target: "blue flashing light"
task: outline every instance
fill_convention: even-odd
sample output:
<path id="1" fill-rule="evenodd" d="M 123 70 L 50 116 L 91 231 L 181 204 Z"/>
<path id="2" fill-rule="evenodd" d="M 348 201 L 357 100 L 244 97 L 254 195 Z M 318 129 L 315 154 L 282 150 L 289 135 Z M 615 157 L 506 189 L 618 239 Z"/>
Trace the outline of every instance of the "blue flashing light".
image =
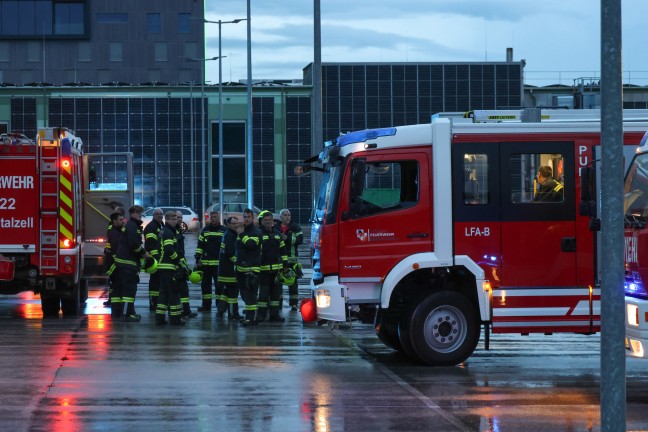
<path id="1" fill-rule="evenodd" d="M 68 158 L 71 154 L 71 143 L 69 139 L 64 137 L 61 141 L 61 148 L 62 156 L 67 156 Z"/>
<path id="2" fill-rule="evenodd" d="M 338 147 L 342 147 L 346 145 L 360 142 L 364 142 L 370 139 L 374 139 L 383 136 L 391 136 L 395 135 L 397 129 L 392 127 L 393 128 L 387 128 L 371 129 L 360 131 L 353 132 L 340 136 L 337 140 Z"/>

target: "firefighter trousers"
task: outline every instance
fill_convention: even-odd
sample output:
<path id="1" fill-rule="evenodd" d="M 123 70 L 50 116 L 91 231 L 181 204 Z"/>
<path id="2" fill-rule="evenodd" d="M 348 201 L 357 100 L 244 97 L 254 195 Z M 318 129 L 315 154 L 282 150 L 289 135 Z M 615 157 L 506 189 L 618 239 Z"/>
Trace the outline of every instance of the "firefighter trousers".
<path id="1" fill-rule="evenodd" d="M 150 275 L 149 284 L 149 310 L 154 311 L 156 310 L 159 294 L 159 284 L 160 286 L 159 277 L 159 272 L 156 272 Z"/>
<path id="2" fill-rule="evenodd" d="M 118 268 L 118 271 L 122 294 L 121 298 L 122 302 L 122 315 L 131 315 L 135 314 L 134 304 L 137 290 L 137 285 L 139 281 L 139 272 L 136 267 L 126 265 Z"/>
<path id="3" fill-rule="evenodd" d="M 226 300 L 218 303 L 218 312 L 222 314 L 227 311 L 229 319 L 237 319 L 241 316 L 239 316 L 238 306 L 239 288 L 237 283 L 220 283 L 222 291 Z"/>
<path id="4" fill-rule="evenodd" d="M 122 301 L 123 291 L 121 287 L 120 272 L 115 268 L 112 272 L 109 277 L 109 281 L 111 289 L 110 295 L 111 307 L 111 316 L 117 318 L 121 317 L 122 313 L 122 308 L 123 304 Z"/>
<path id="5" fill-rule="evenodd" d="M 160 291 L 156 311 L 156 321 L 159 323 L 163 323 L 168 312 L 171 323 L 175 323 L 180 321 L 182 312 L 182 307 L 180 301 L 180 288 L 174 278 L 174 271 L 170 270 L 158 270 L 155 274 L 159 274 L 159 287 Z"/>
<path id="6" fill-rule="evenodd" d="M 280 303 L 282 294 L 282 285 L 277 280 L 277 271 L 261 271 L 259 277 L 259 292 L 257 316 L 257 321 L 261 322 L 265 320 L 269 309 L 270 318 L 275 318 L 279 316 Z"/>
<path id="7" fill-rule="evenodd" d="M 216 305 L 218 305 L 218 278 L 219 266 L 209 266 L 203 265 L 202 268 L 203 273 L 203 277 L 201 282 L 202 302 L 202 309 L 207 310 L 211 309 L 212 303 L 214 296 L 212 286 L 216 286 Z"/>
<path id="8" fill-rule="evenodd" d="M 257 273 L 249 271 L 251 272 L 237 272 L 237 283 L 241 297 L 245 304 L 244 311 L 245 309 L 245 321 L 255 321 L 255 315 L 257 307 L 259 284 L 259 277 Z"/>
<path id="9" fill-rule="evenodd" d="M 291 284 L 288 288 L 289 294 L 289 305 L 292 306 L 297 306 L 299 302 L 298 282 L 296 281 L 292 286 Z"/>
<path id="10" fill-rule="evenodd" d="M 189 287 L 186 279 L 182 278 L 182 279 L 176 281 L 179 289 L 180 300 L 182 308 L 183 314 L 187 315 L 191 313 L 190 301 L 189 300 Z"/>

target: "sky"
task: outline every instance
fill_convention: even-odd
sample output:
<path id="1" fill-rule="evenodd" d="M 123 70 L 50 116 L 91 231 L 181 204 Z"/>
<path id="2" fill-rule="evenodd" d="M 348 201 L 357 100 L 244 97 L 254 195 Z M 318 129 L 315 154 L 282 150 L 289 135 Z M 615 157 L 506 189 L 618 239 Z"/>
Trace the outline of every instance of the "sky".
<path id="1" fill-rule="evenodd" d="M 506 61 L 506 48 L 513 47 L 513 61 L 525 60 L 525 83 L 534 85 L 561 84 L 572 85 L 574 77 L 600 77 L 601 0 L 320 0 L 321 24 L 322 62 L 463 62 Z M 313 0 L 251 0 L 252 79 L 302 79 L 302 69 L 313 61 Z M 622 0 L 623 82 L 648 86 L 648 0 Z M 222 82 L 237 81 L 247 78 L 247 22 L 235 24 L 222 24 Z M 228 21 L 247 17 L 247 0 L 206 0 L 206 19 Z M 218 24 L 206 25 L 206 58 L 218 57 Z M 208 61 L 206 67 L 206 81 L 218 84 L 218 61 Z"/>

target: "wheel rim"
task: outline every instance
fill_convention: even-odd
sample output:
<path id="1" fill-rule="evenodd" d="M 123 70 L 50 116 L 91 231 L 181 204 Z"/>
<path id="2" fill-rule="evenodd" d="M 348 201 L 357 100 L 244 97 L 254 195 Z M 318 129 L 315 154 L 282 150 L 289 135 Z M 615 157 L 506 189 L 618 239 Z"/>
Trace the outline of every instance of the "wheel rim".
<path id="1" fill-rule="evenodd" d="M 442 353 L 452 352 L 459 348 L 463 343 L 467 334 L 467 322 L 465 316 L 458 308 L 448 305 L 444 305 L 433 310 L 426 318 L 424 325 L 424 336 L 427 344 L 436 351 Z"/>

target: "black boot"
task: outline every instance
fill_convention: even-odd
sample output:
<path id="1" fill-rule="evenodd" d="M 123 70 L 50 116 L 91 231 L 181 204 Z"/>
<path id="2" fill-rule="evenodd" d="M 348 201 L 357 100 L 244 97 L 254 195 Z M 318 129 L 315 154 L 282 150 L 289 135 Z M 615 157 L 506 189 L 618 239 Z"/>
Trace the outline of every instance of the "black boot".
<path id="1" fill-rule="evenodd" d="M 228 319 L 231 320 L 238 320 L 242 317 L 239 314 L 239 306 L 237 302 L 236 304 L 232 304 L 229 306 L 228 315 Z"/>
<path id="2" fill-rule="evenodd" d="M 185 317 L 193 318 L 197 316 L 197 314 L 196 312 L 192 312 L 190 307 L 189 303 L 184 303 L 182 304 L 183 308 L 182 316 Z"/>
<path id="3" fill-rule="evenodd" d="M 211 310 L 211 301 L 203 300 L 202 305 L 203 306 L 200 306 L 196 309 L 200 312 L 210 312 Z"/>

